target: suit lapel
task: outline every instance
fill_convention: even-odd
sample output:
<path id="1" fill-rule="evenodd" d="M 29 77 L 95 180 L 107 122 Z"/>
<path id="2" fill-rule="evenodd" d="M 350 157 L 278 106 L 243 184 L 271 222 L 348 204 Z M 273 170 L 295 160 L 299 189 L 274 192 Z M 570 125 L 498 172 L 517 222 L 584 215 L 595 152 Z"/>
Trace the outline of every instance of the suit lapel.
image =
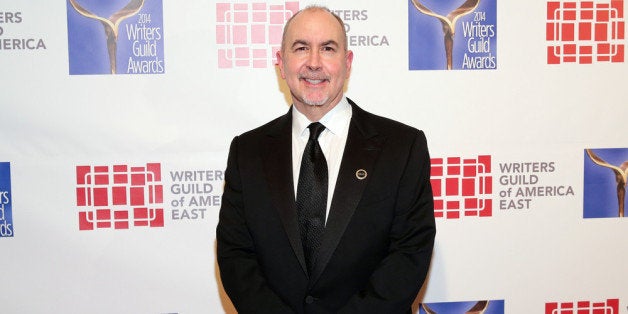
<path id="1" fill-rule="evenodd" d="M 314 284 L 327 265 L 355 211 L 357 206 L 370 179 L 368 175 L 371 171 L 380 152 L 384 140 L 368 122 L 365 112 L 350 101 L 353 111 L 346 144 L 341 163 L 330 210 L 323 238 L 314 269 L 310 279 L 310 286 Z M 367 174 L 366 178 L 358 179 L 357 170 L 365 170 Z"/>
<path id="2" fill-rule="evenodd" d="M 262 153 L 265 175 L 268 183 L 273 204 L 278 211 L 282 223 L 294 252 L 304 272 L 307 273 L 305 261 L 296 214 L 296 208 L 294 196 L 294 191 L 292 167 L 292 142 L 291 131 L 292 120 L 291 109 L 287 114 L 279 118 L 275 126 L 267 135 L 266 140 L 266 144 Z"/>

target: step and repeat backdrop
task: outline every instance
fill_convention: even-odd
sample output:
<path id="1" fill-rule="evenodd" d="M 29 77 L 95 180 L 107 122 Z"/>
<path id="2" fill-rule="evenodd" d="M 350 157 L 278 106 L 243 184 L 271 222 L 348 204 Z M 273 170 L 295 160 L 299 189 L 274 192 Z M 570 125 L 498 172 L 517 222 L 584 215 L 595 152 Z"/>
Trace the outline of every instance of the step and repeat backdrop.
<path id="1" fill-rule="evenodd" d="M 125 0 L 0 0 L 0 307 L 1 313 L 236 313 L 221 285 L 215 257 L 215 230 L 221 200 L 228 147 L 233 137 L 288 111 L 290 95 L 274 64 L 284 23 L 290 16 L 314 1 L 260 0 L 215 1 Z M 320 1 L 342 17 L 355 58 L 346 94 L 363 108 L 424 130 L 431 150 L 437 238 L 429 276 L 414 305 L 415 313 L 484 313 L 609 314 L 628 313 L 628 221 L 625 216 L 628 161 L 626 63 L 626 3 L 622 0 L 541 0 L 525 1 L 463 0 L 339 1 Z"/>

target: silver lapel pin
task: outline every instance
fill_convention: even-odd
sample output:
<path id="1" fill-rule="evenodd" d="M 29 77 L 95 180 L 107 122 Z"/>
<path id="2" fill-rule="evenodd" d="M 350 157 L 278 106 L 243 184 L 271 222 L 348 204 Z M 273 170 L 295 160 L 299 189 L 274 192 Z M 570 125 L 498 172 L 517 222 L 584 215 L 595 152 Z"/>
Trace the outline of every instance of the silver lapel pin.
<path id="1" fill-rule="evenodd" d="M 367 171 L 363 169 L 358 169 L 355 174 L 357 179 L 360 180 L 362 180 L 366 178 L 367 176 Z"/>

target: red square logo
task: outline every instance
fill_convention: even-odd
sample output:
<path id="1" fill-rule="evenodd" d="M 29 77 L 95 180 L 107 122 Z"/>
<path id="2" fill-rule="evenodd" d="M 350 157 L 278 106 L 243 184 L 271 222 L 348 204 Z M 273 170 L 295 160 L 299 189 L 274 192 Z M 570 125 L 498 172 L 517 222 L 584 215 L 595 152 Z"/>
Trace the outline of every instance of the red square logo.
<path id="1" fill-rule="evenodd" d="M 608 299 L 604 302 L 592 302 L 588 301 L 566 302 L 553 302 L 545 304 L 545 314 L 619 314 L 619 299 Z"/>
<path id="2" fill-rule="evenodd" d="M 146 227 L 164 227 L 163 198 L 163 186 L 161 182 L 161 165 L 157 163 L 150 163 L 143 166 L 136 166 L 130 167 L 126 165 L 102 166 L 76 166 L 77 179 L 76 196 L 79 221 L 79 230 L 110 229 L 128 229 L 135 226 Z"/>
<path id="3" fill-rule="evenodd" d="M 595 62 L 624 62 L 624 43 L 625 24 L 623 12 L 623 0 L 608 0 L 586 1 L 566 0 L 556 1 L 547 1 L 546 40 L 548 44 L 547 48 L 547 64 L 573 63 L 588 64 Z M 610 48 L 601 50 L 594 48 L 602 46 Z"/>
<path id="4" fill-rule="evenodd" d="M 483 155 L 476 158 L 449 157 L 447 158 L 435 158 L 431 159 L 431 182 L 434 198 L 434 214 L 436 218 L 457 219 L 464 217 L 488 217 L 492 215 L 492 194 L 491 156 L 487 155 Z M 444 174 L 443 169 L 448 169 Z"/>

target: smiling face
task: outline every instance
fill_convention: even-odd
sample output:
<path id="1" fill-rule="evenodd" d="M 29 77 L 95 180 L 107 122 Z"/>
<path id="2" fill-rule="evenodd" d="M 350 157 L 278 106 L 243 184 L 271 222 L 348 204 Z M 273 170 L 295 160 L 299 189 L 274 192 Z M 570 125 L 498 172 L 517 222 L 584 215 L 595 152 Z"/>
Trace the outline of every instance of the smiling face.
<path id="1" fill-rule="evenodd" d="M 290 89 L 294 105 L 312 121 L 316 121 L 335 106 L 341 100 L 345 80 L 349 78 L 353 53 L 347 50 L 344 26 L 329 12 L 320 8 L 310 8 L 300 12 L 290 21 L 285 30 L 281 51 L 277 53 L 278 65 L 282 76 Z"/>

